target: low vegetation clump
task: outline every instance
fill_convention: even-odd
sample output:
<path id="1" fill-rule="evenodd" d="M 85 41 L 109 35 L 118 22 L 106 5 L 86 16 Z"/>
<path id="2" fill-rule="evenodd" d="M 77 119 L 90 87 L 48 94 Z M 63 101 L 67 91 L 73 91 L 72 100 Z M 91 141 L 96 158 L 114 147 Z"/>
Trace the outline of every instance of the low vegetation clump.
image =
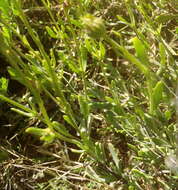
<path id="1" fill-rule="evenodd" d="M 0 106 L 0 189 L 55 190 L 103 189 L 108 190 L 125 189 L 134 190 L 173 190 L 178 188 L 178 133 L 176 123 L 176 105 L 178 101 L 176 94 L 178 72 L 177 35 L 178 9 L 176 1 L 172 0 L 123 0 L 119 1 L 113 0 L 66 0 L 54 1 L 42 0 L 38 1 L 30 0 L 0 0 Z"/>

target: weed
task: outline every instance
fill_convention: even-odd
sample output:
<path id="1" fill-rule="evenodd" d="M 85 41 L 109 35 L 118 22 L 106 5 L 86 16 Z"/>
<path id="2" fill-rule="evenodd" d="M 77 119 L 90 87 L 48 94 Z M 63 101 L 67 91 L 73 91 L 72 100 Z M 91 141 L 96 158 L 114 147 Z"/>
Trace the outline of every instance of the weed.
<path id="1" fill-rule="evenodd" d="M 55 1 L 41 0 L 39 4 L 33 1 L 28 2 L 29 7 L 19 0 L 9 1 L 0 1 L 1 16 L 0 21 L 0 52 L 5 57 L 9 64 L 6 70 L 13 80 L 18 81 L 25 89 L 20 97 L 16 91 L 12 97 L 9 93 L 8 80 L 1 75 L 0 80 L 0 106 L 6 103 L 12 106 L 11 111 L 21 115 L 19 121 L 21 127 L 10 137 L 6 137 L 1 153 L 7 158 L 2 158 L 2 170 L 5 174 L 0 178 L 6 181 L 0 185 L 9 189 L 15 181 L 13 188 L 20 189 L 22 182 L 9 174 L 20 168 L 31 171 L 27 177 L 31 180 L 25 188 L 30 189 L 115 189 L 177 189 L 177 140 L 176 113 L 175 104 L 171 102 L 176 98 L 175 91 L 177 84 L 177 57 L 176 34 L 177 12 L 173 1 L 131 1 L 123 0 L 119 2 L 114 0 L 110 3 L 102 1 L 85 0 L 73 1 Z M 32 147 L 39 143 L 38 147 L 43 155 L 44 159 L 52 159 L 55 163 L 33 160 L 24 156 L 21 146 L 28 147 L 28 141 L 20 144 L 20 139 L 27 136 L 31 138 L 30 134 L 40 139 L 43 143 L 32 142 Z M 11 145 L 16 137 L 18 149 Z M 7 163 L 13 160 L 15 156 L 15 163 L 10 167 Z M 123 10 L 114 10 L 115 4 Z M 40 13 L 46 15 L 43 19 L 39 17 Z M 25 180 L 23 171 L 20 176 Z M 57 158 L 61 163 L 55 162 Z M 26 162 L 31 162 L 31 167 Z"/>

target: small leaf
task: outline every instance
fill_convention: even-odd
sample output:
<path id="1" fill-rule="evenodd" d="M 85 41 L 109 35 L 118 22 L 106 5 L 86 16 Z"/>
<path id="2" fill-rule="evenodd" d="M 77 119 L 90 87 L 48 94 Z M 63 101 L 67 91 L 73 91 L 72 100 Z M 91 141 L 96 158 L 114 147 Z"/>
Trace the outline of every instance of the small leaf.
<path id="1" fill-rule="evenodd" d="M 86 169 L 86 175 L 90 177 L 90 178 L 95 180 L 96 181 L 101 183 L 105 183 L 105 180 L 107 179 L 100 177 L 101 176 L 97 174 L 94 169 L 90 166 L 89 165 Z"/>
<path id="2" fill-rule="evenodd" d="M 118 20 L 122 21 L 123 23 L 130 26 L 130 23 L 125 20 L 122 16 L 118 15 L 117 16 Z"/>
<path id="3" fill-rule="evenodd" d="M 141 171 L 137 169 L 132 169 L 132 173 L 133 173 L 138 177 L 142 177 L 146 179 L 153 179 L 153 177 L 147 174 L 143 171 Z"/>
<path id="4" fill-rule="evenodd" d="M 86 71 L 87 63 L 87 51 L 85 47 L 83 46 L 81 46 L 80 49 L 80 59 L 79 57 L 80 67 L 81 67 L 80 70 L 84 73 Z"/>
<path id="5" fill-rule="evenodd" d="M 135 36 L 132 40 L 134 47 L 136 51 L 137 56 L 138 58 L 143 64 L 148 65 L 149 63 L 147 52 L 147 51 L 143 43 L 136 37 Z"/>
<path id="6" fill-rule="evenodd" d="M 99 52 L 99 56 L 101 60 L 104 59 L 106 51 L 106 50 L 102 42 L 99 42 L 99 46 L 100 48 Z"/>
<path id="7" fill-rule="evenodd" d="M 63 117 L 64 119 L 67 123 L 75 128 L 75 126 L 73 122 L 69 116 L 68 115 L 64 115 Z"/>
<path id="8" fill-rule="evenodd" d="M 111 103 L 107 102 L 93 102 L 89 104 L 91 107 L 91 109 L 95 110 L 98 109 L 105 110 L 103 109 L 109 110 L 113 107 Z"/>
<path id="9" fill-rule="evenodd" d="M 29 112 L 25 112 L 21 110 L 15 108 L 11 108 L 12 111 L 17 112 L 17 113 L 27 117 L 32 118 L 34 117 L 34 114 L 30 112 L 29 114 Z"/>
<path id="10" fill-rule="evenodd" d="M 5 101 L 16 107 L 21 108 L 19 109 L 26 111 L 24 112 L 34 113 L 35 115 L 35 112 L 34 112 L 29 108 L 15 101 L 10 98 L 7 97 L 2 94 L 0 94 L 0 100 Z"/>
<path id="11" fill-rule="evenodd" d="M 114 162 L 118 170 L 119 169 L 120 170 L 119 162 L 120 162 L 115 149 L 113 145 L 114 144 L 109 143 L 108 146 L 110 152 L 112 156 Z"/>
<path id="12" fill-rule="evenodd" d="M 57 34 L 48 26 L 46 26 L 46 29 L 50 37 L 54 38 L 58 38 Z"/>
<path id="13" fill-rule="evenodd" d="M 167 110 L 167 112 L 166 110 L 164 114 L 166 119 L 169 120 L 170 120 L 172 116 L 172 112 L 169 110 Z"/>
<path id="14" fill-rule="evenodd" d="M 15 69 L 11 67 L 8 67 L 8 72 L 12 78 L 12 79 L 16 80 L 22 84 L 25 85 L 23 78 L 22 78 L 20 73 L 18 73 L 20 72 Z"/>
<path id="15" fill-rule="evenodd" d="M 106 159 L 105 150 L 104 149 L 104 145 L 98 142 L 96 142 L 95 145 L 95 150 L 97 157 L 98 160 L 102 163 L 104 163 Z"/>
<path id="16" fill-rule="evenodd" d="M 75 25 L 77 27 L 81 28 L 82 26 L 81 22 L 78 22 L 80 21 L 73 19 L 71 16 L 70 20 L 71 24 Z"/>
<path id="17" fill-rule="evenodd" d="M 10 37 L 12 37 L 11 33 L 13 32 L 9 30 L 11 29 L 5 28 L 7 27 L 2 27 L 2 32 L 5 39 L 9 41 L 13 38 Z"/>
<path id="18" fill-rule="evenodd" d="M 74 62 L 72 60 L 68 60 L 67 63 L 69 67 L 73 72 L 77 73 L 77 74 L 81 72 L 80 69 L 79 65 L 78 65 Z"/>
<path id="19" fill-rule="evenodd" d="M 89 108 L 90 110 L 89 105 L 89 103 L 87 99 L 84 95 L 78 95 L 78 99 L 80 107 L 81 112 L 84 117 L 87 118 L 89 114 Z"/>
<path id="20" fill-rule="evenodd" d="M 163 83 L 164 82 L 161 81 L 157 82 L 157 83 L 153 90 L 152 94 L 154 106 L 155 110 L 156 109 L 160 102 L 161 102 L 163 94 Z"/>
<path id="21" fill-rule="evenodd" d="M 29 43 L 27 38 L 24 34 L 22 37 L 22 42 L 28 47 L 30 47 L 30 43 Z"/>

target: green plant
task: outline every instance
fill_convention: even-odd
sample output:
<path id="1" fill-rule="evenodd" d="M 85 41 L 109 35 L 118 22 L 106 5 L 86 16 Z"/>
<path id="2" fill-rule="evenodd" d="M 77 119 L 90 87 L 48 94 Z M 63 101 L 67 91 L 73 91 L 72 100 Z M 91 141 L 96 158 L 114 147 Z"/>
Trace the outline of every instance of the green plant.
<path id="1" fill-rule="evenodd" d="M 7 59 L 9 63 L 8 72 L 12 78 L 16 80 L 24 86 L 27 92 L 21 97 L 9 97 L 8 90 L 8 80 L 2 77 L 0 81 L 0 100 L 14 106 L 10 109 L 28 118 L 28 122 L 33 124 L 24 127 L 24 131 L 38 137 L 44 142 L 44 148 L 59 141 L 66 145 L 72 155 L 76 155 L 78 161 L 84 163 L 86 167 L 75 167 L 69 171 L 89 177 L 93 184 L 102 184 L 105 188 L 146 189 L 176 189 L 177 174 L 169 171 L 164 164 L 172 167 L 169 154 L 175 158 L 177 144 L 176 139 L 175 105 L 171 105 L 171 101 L 175 96 L 175 88 L 177 80 L 177 70 L 176 49 L 174 45 L 176 36 L 176 26 L 173 30 L 169 24 L 174 22 L 177 17 L 174 11 L 170 13 L 171 2 L 156 1 L 150 2 L 146 1 L 128 1 L 124 0 L 119 3 L 115 0 L 109 5 L 97 0 L 96 4 L 93 0 L 83 1 L 63 1 L 56 5 L 46 0 L 42 0 L 38 11 L 46 11 L 47 18 L 37 21 L 34 25 L 33 18 L 26 16 L 23 6 L 19 0 L 1 2 L 0 6 L 2 11 L 0 37 L 0 51 Z M 47 182 L 51 188 L 56 188 L 57 178 Z M 115 4 L 121 7 L 124 11 L 114 9 Z M 116 15 L 110 14 L 108 10 L 116 11 Z M 167 36 L 168 32 L 171 37 L 171 43 Z M 43 188 L 43 184 L 38 184 L 39 188 Z M 166 16 L 164 12 L 163 7 L 167 11 Z M 28 11 L 38 10 L 33 8 Z"/>

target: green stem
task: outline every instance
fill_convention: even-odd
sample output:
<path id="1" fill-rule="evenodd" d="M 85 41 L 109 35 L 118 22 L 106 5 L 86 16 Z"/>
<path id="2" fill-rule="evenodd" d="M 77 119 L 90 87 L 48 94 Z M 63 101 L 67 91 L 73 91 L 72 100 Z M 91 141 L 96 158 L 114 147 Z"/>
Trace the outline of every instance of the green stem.
<path id="1" fill-rule="evenodd" d="M 20 108 L 20 109 L 25 111 L 29 113 L 35 114 L 34 111 L 33 111 L 29 108 L 25 107 L 24 105 L 20 104 L 17 102 L 9 98 L 4 96 L 5 95 L 0 94 L 0 99 L 7 102 L 16 107 Z"/>

